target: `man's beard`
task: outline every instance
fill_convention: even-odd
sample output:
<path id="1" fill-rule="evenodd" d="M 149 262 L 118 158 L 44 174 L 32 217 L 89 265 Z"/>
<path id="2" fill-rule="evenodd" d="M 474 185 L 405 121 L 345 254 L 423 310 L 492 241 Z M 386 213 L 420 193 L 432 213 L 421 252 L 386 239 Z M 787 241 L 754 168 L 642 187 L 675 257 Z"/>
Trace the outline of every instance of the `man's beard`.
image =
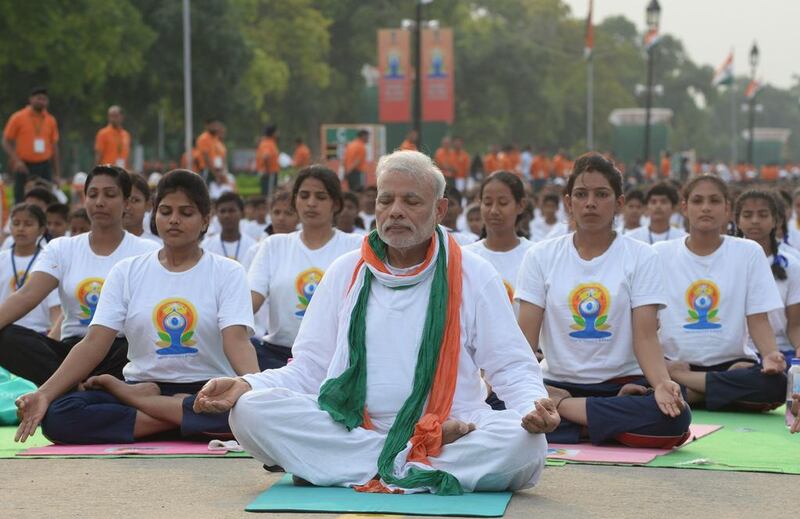
<path id="1" fill-rule="evenodd" d="M 384 225 L 377 227 L 379 237 L 390 247 L 397 249 L 406 249 L 421 244 L 432 237 L 436 224 L 436 216 L 435 212 L 431 212 L 430 218 L 421 227 L 417 228 L 411 223 L 407 221 L 401 225 L 407 225 L 412 231 L 411 237 L 390 237 L 385 235 L 384 227 L 389 227 L 394 223 L 390 220 L 384 223 Z"/>

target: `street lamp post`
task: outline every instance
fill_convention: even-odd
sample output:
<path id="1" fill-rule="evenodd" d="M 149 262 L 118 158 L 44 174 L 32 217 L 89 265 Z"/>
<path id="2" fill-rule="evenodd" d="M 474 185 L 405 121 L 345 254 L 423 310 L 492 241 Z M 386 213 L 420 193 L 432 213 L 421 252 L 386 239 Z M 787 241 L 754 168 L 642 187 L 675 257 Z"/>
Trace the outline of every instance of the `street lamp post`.
<path id="1" fill-rule="evenodd" d="M 643 160 L 645 165 L 649 159 L 650 147 L 650 125 L 652 102 L 653 85 L 654 51 L 654 42 L 651 42 L 647 49 L 647 88 L 646 93 L 645 126 Z M 659 25 L 661 10 L 660 6 L 657 0 L 651 0 L 646 10 L 646 21 L 649 32 L 657 33 Z"/>
<path id="2" fill-rule="evenodd" d="M 748 153 L 748 164 L 754 166 L 754 128 L 756 107 L 755 106 L 755 95 L 751 95 L 748 101 L 749 132 Z M 755 81 L 757 67 L 759 59 L 759 50 L 755 42 L 754 42 L 751 48 L 749 56 L 749 60 L 751 68 L 751 82 Z"/>

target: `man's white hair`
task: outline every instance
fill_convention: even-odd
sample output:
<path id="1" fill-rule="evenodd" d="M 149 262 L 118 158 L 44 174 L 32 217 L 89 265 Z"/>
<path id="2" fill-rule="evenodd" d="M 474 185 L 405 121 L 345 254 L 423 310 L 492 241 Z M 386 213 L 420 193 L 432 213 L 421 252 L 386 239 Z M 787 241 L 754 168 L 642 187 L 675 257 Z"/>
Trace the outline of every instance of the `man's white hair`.
<path id="1" fill-rule="evenodd" d="M 446 183 L 444 175 L 441 171 L 428 156 L 418 151 L 406 150 L 401 150 L 381 157 L 376 168 L 376 180 L 379 185 L 382 177 L 388 173 L 397 172 L 403 172 L 425 182 L 431 183 L 437 200 L 444 197 Z"/>

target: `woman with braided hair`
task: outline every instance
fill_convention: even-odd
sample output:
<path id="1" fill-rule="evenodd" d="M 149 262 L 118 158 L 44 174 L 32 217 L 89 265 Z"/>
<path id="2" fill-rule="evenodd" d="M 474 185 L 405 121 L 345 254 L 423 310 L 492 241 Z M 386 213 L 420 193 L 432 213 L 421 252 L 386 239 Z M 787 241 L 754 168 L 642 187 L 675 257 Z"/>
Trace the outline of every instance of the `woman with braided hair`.
<path id="1" fill-rule="evenodd" d="M 780 200 L 771 192 L 753 189 L 742 193 L 736 201 L 734 209 L 735 220 L 737 225 L 737 236 L 755 241 L 762 247 L 770 263 L 773 275 L 785 308 L 773 310 L 767 314 L 779 348 L 786 358 L 787 364 L 792 357 L 800 355 L 800 259 L 795 251 L 777 240 L 778 226 L 785 222 L 782 214 L 784 209 Z M 748 337 L 749 343 L 753 346 L 752 338 Z"/>

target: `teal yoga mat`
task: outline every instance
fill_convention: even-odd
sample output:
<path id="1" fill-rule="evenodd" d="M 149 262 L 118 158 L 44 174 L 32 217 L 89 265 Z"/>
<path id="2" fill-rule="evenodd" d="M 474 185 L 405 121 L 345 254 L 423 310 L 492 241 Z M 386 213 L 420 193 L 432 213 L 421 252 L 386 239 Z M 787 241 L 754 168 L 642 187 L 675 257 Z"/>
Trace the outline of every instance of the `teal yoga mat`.
<path id="1" fill-rule="evenodd" d="M 437 496 L 429 493 L 409 494 L 404 495 L 361 493 L 349 488 L 331 487 L 293 486 L 291 476 L 287 474 L 283 478 L 257 497 L 245 510 L 251 512 L 307 512 L 330 513 L 380 513 L 413 515 L 480 517 L 502 517 L 512 496 L 512 492 L 488 492 L 466 493 L 461 496 Z"/>

